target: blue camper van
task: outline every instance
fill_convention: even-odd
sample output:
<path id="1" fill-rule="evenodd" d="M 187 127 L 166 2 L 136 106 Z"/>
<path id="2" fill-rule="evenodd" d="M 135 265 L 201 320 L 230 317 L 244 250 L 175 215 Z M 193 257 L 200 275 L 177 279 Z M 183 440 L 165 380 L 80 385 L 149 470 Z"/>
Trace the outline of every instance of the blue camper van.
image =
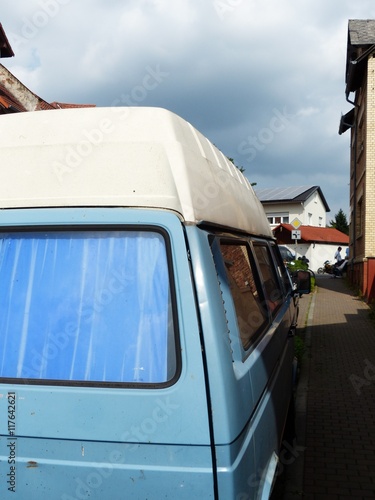
<path id="1" fill-rule="evenodd" d="M 1 117 L 0 161 L 0 498 L 26 500 L 119 499 L 268 499 L 277 467 L 293 386 L 293 335 L 297 319 L 299 293 L 309 292 L 309 281 L 302 271 L 294 289 L 262 209 L 248 181 L 219 150 L 187 122 L 167 110 L 151 108 L 92 108 L 15 114 Z"/>

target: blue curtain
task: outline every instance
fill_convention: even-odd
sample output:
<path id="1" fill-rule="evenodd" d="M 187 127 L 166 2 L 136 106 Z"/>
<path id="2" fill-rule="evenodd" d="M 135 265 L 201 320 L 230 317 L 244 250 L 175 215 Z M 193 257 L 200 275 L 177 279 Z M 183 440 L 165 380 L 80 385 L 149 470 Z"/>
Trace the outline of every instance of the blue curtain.
<path id="1" fill-rule="evenodd" d="M 82 381 L 159 383 L 167 381 L 174 373 L 175 361 L 173 326 L 171 314 L 168 268 L 165 241 L 160 233 L 145 231 L 98 231 L 60 232 L 36 232 L 30 233 L 24 232 L 0 234 L 0 377 L 31 379 Z"/>

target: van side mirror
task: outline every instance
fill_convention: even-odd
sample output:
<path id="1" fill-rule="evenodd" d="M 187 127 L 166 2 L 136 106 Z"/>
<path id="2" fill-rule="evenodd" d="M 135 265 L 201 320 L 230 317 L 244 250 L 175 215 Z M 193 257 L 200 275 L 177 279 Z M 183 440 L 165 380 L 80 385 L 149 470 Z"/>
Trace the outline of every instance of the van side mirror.
<path id="1" fill-rule="evenodd" d="M 292 283 L 293 281 L 293 287 L 295 292 L 301 295 L 304 294 L 309 294 L 311 291 L 311 273 L 308 271 L 302 270 L 298 270 L 291 273 Z"/>

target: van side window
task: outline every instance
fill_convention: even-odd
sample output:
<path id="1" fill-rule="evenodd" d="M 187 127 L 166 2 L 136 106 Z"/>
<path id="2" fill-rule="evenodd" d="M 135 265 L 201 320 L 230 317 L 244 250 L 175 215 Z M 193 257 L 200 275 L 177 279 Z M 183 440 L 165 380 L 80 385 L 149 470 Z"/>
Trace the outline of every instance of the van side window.
<path id="1" fill-rule="evenodd" d="M 292 292 L 292 284 L 290 276 L 282 259 L 279 252 L 278 253 L 277 245 L 273 243 L 270 244 L 272 254 L 276 263 L 277 270 L 280 280 L 283 284 L 285 293 L 288 294 Z"/>
<path id="2" fill-rule="evenodd" d="M 254 265 L 251 258 L 248 245 L 244 243 L 237 244 L 224 242 L 220 242 L 220 249 L 223 257 L 228 281 L 235 308 L 240 335 L 243 347 L 247 351 L 258 335 L 263 329 L 267 321 L 267 313 L 263 305 L 263 298 L 259 294 L 259 284 L 257 284 L 257 276 L 253 271 Z"/>
<path id="3" fill-rule="evenodd" d="M 274 265 L 270 253 L 268 245 L 264 243 L 255 242 L 253 247 L 260 270 L 267 303 L 272 314 L 276 312 L 282 303 L 283 295 L 283 290 L 281 289 L 281 285 L 276 274 Z"/>
<path id="4" fill-rule="evenodd" d="M 176 372 L 176 355 L 172 300 L 168 261 L 167 241 L 163 234 L 155 231 L 115 230 L 74 230 L 70 231 L 10 232 L 0 234 L 0 378 L 22 379 L 32 383 L 43 380 L 95 385 L 102 383 L 111 384 L 165 383 L 173 378 Z"/>

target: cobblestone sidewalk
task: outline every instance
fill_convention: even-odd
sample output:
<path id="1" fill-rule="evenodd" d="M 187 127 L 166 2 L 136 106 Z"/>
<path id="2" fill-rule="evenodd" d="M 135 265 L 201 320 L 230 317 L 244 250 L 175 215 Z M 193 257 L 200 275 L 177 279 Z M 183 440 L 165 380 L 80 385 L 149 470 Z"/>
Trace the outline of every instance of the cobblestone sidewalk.
<path id="1" fill-rule="evenodd" d="M 285 487 L 284 500 L 301 499 L 308 500 L 375 499 L 375 325 L 370 319 L 368 306 L 351 292 L 343 279 L 333 279 L 327 276 L 319 276 L 317 280 L 317 290 L 310 299 L 305 295 L 301 301 L 300 325 L 307 349 L 297 393 L 297 435 L 298 445 L 294 461 L 288 469 Z"/>

